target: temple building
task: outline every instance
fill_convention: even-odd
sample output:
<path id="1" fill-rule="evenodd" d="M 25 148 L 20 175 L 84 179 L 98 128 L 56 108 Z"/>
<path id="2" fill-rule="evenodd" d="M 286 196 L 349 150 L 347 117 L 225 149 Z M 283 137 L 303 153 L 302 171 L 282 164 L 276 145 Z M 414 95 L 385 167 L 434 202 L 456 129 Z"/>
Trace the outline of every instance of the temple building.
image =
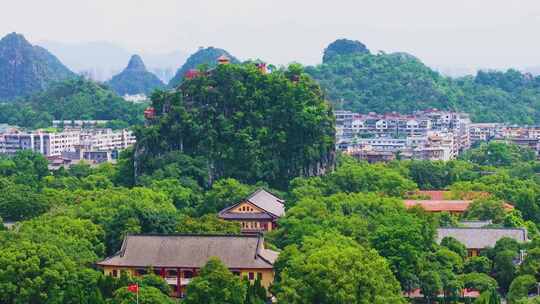
<path id="1" fill-rule="evenodd" d="M 273 265 L 278 256 L 277 252 L 264 248 L 264 238 L 260 235 L 191 235 L 185 234 L 163 235 L 150 234 L 152 235 L 129 235 L 124 239 L 121 249 L 115 255 L 97 263 L 98 267 L 102 268 L 105 274 L 118 278 L 123 270 L 134 276 L 144 275 L 152 271 L 165 279 L 171 288 L 172 292 L 171 296 L 180 297 L 185 296 L 186 287 L 191 280 L 208 261 L 212 257 L 218 257 L 235 275 L 246 277 L 252 282 L 258 277 L 263 287 L 268 288 L 274 279 Z"/>
<path id="2" fill-rule="evenodd" d="M 515 240 L 519 243 L 524 243 L 528 241 L 527 232 L 525 229 L 517 228 L 481 228 L 458 227 L 454 228 L 441 228 L 437 229 L 437 243 L 440 243 L 446 237 L 452 237 L 464 245 L 467 249 L 469 257 L 478 256 L 484 250 L 488 248 L 493 248 L 497 242 L 499 240 L 503 238 L 510 238 Z"/>
<path id="3" fill-rule="evenodd" d="M 284 200 L 263 189 L 259 189 L 240 202 L 226 208 L 219 212 L 218 217 L 225 220 L 232 221 L 236 221 L 241 223 L 241 229 L 242 233 L 255 233 L 271 231 L 277 228 L 277 220 L 285 214 Z"/>

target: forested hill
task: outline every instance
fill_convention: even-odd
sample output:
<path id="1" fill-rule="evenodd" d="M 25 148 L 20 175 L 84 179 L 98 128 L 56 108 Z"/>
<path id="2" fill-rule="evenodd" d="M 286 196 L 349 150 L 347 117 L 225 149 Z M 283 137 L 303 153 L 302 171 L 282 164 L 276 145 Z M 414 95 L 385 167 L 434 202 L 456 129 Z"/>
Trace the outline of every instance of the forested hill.
<path id="1" fill-rule="evenodd" d="M 114 76 L 107 84 L 118 94 L 122 96 L 127 94 L 130 95 L 141 94 L 150 95 L 153 90 L 161 88 L 165 86 L 158 77 L 147 70 L 145 65 L 140 56 L 136 55 L 133 55 L 130 60 L 127 67 L 119 74 Z"/>
<path id="2" fill-rule="evenodd" d="M 482 122 L 509 122 L 525 124 L 540 123 L 540 78 L 514 70 L 503 72 L 479 72 L 477 75 L 454 79 L 443 76 L 428 67 L 415 57 L 405 53 L 396 53 L 388 54 L 381 52 L 373 54 L 360 42 L 342 39 L 331 44 L 325 51 L 323 63 L 317 66 L 306 68 L 306 72 L 316 79 L 325 90 L 336 107 L 361 112 L 380 112 L 395 111 L 407 113 L 432 107 L 443 109 L 453 109 L 471 113 L 473 121 Z"/>
<path id="3" fill-rule="evenodd" d="M 45 49 L 38 46 L 33 46 L 20 34 L 13 33 L 6 36 L 0 40 L 0 100 L 7 100 L 21 96 L 26 96 L 44 90 L 53 82 L 69 78 L 76 76 L 54 56 Z"/>
<path id="4" fill-rule="evenodd" d="M 50 126 L 53 119 L 64 120 L 86 119 L 97 120 L 112 120 L 110 127 L 125 127 L 135 124 L 142 124 L 145 104 L 135 104 L 127 102 L 112 91 L 107 86 L 80 78 L 76 78 L 52 84 L 46 91 L 35 94 L 29 97 L 17 99 L 8 103 L 0 103 L 0 123 L 6 123 L 23 127 L 37 128 Z"/>
<path id="5" fill-rule="evenodd" d="M 171 89 L 175 87 L 182 82 L 182 80 L 186 72 L 192 69 L 196 69 L 201 65 L 208 65 L 208 67 L 214 67 L 217 63 L 218 58 L 223 55 L 228 57 L 231 61 L 231 63 L 239 63 L 240 61 L 225 50 L 223 49 L 212 47 L 202 48 L 200 49 L 189 57 L 184 64 L 170 81 L 168 85 Z"/>
<path id="6" fill-rule="evenodd" d="M 325 101 L 319 86 L 296 65 L 267 74 L 252 63 L 219 65 L 214 69 L 183 82 L 178 91 L 154 93 L 152 100 L 156 115 L 145 128 L 138 131 L 135 158 L 137 176 L 153 178 L 164 175 L 174 178 L 181 178 L 183 172 L 192 170 L 196 163 L 202 163 L 203 170 L 197 169 L 197 182 L 202 186 L 207 186 L 219 178 L 232 177 L 244 182 L 263 181 L 276 188 L 285 188 L 293 177 L 318 175 L 330 170 L 334 165 L 335 154 L 334 139 L 335 135 L 334 120 L 330 105 Z"/>

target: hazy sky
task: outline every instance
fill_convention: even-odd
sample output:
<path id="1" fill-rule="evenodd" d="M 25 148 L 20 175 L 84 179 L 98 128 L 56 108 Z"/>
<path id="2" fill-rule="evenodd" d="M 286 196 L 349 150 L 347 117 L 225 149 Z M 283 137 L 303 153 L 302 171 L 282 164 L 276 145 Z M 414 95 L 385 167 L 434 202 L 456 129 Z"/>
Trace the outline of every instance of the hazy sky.
<path id="1" fill-rule="evenodd" d="M 14 31 L 22 33 L 33 42 L 48 40 L 63 42 L 110 41 L 125 47 L 131 51 L 166 52 L 177 49 L 191 51 L 200 46 L 213 46 L 225 48 L 242 59 L 258 57 L 273 63 L 283 64 L 294 61 L 310 64 L 319 63 L 323 48 L 331 41 L 344 37 L 362 41 L 373 51 L 382 50 L 386 52 L 402 51 L 411 53 L 433 66 L 484 67 L 496 68 L 540 66 L 540 0 L 335 0 L 144 0 L 1 0 L 0 19 L 0 36 Z"/>

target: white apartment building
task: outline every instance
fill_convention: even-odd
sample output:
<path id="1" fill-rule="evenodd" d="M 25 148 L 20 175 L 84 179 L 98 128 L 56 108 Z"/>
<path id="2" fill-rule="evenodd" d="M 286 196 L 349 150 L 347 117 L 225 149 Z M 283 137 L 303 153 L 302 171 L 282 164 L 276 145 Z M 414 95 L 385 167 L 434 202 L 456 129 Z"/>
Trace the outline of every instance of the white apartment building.
<path id="1" fill-rule="evenodd" d="M 396 151 L 410 153 L 411 157 L 416 158 L 413 150 L 425 152 L 415 154 L 421 159 L 454 159 L 463 151 L 469 149 L 471 144 L 469 127 L 471 123 L 468 114 L 457 112 L 430 109 L 423 111 L 418 111 L 411 114 L 401 114 L 393 112 L 383 114 L 371 113 L 363 114 L 346 111 L 335 111 L 336 118 L 337 140 L 337 148 L 346 152 L 351 145 L 354 151 L 368 147 L 373 151 L 378 152 Z"/>
<path id="2" fill-rule="evenodd" d="M 5 154 L 12 155 L 21 150 L 31 150 L 42 154 L 47 157 L 52 157 L 61 156 L 64 151 L 72 151 L 79 147 L 83 147 L 87 151 L 106 151 L 123 150 L 136 143 L 136 139 L 132 132 L 127 130 L 114 131 L 110 129 L 78 129 L 76 130 L 68 130 L 61 132 L 48 132 L 42 131 L 28 132 L 12 131 L 8 133 L 0 134 L 0 154 Z"/>
<path id="3" fill-rule="evenodd" d="M 118 131 L 114 131 L 110 129 L 91 129 L 87 130 L 83 130 L 81 133 L 81 145 L 86 149 L 90 151 L 103 151 L 122 150 L 127 148 L 135 144 L 136 138 L 131 131 L 125 129 Z"/>
<path id="4" fill-rule="evenodd" d="M 19 132 L 0 134 L 0 153 L 5 154 L 12 155 L 21 150 L 26 150 L 26 149 L 41 153 L 46 156 L 59 156 L 64 151 L 72 148 L 80 143 L 80 137 L 79 132 L 70 131 L 55 133 L 50 133 L 40 131 L 33 133 L 29 133 Z"/>

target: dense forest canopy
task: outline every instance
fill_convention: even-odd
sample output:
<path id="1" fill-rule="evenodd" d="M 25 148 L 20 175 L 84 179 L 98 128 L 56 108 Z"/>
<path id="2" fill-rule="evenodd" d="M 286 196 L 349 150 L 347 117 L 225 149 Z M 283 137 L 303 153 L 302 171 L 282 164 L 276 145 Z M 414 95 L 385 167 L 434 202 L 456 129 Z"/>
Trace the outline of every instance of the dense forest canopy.
<path id="1" fill-rule="evenodd" d="M 179 91 L 168 93 L 158 93 L 153 96 L 153 106 L 158 116 L 146 127 L 138 130 L 135 160 L 137 175 L 161 174 L 164 170 L 176 167 L 180 170 L 184 169 L 185 156 L 206 164 L 205 174 L 197 179 L 200 185 L 205 186 L 222 177 L 233 177 L 248 183 L 263 181 L 280 188 L 286 187 L 289 180 L 297 176 L 319 175 L 334 166 L 334 118 L 329 104 L 325 101 L 319 86 L 295 64 L 286 69 L 264 74 L 253 62 L 240 65 L 221 65 L 209 71 L 202 71 L 198 77 L 184 81 Z"/>
<path id="2" fill-rule="evenodd" d="M 127 102 L 104 85 L 80 78 L 76 78 L 52 84 L 47 90 L 25 98 L 20 98 L 10 102 L 0 104 L 0 122 L 30 128 L 39 128 L 51 126 L 53 120 L 114 120 L 114 125 L 126 127 L 132 125 L 143 123 L 143 112 L 146 105 L 142 104 L 135 104 Z"/>
<path id="3" fill-rule="evenodd" d="M 413 56 L 403 53 L 386 54 L 382 52 L 371 54 L 364 45 L 358 42 L 339 40 L 327 47 L 322 65 L 306 68 L 306 72 L 320 83 L 336 107 L 363 113 L 370 112 L 384 112 L 395 111 L 405 113 L 431 108 L 457 110 L 470 113 L 474 122 L 507 122 L 525 124 L 540 123 L 540 78 L 514 70 L 504 72 L 494 71 L 481 71 L 474 77 L 451 78 L 442 76 L 425 65 Z"/>
<path id="4" fill-rule="evenodd" d="M 286 199 L 287 214 L 279 220 L 279 229 L 266 235 L 266 247 L 282 251 L 275 265 L 276 279 L 271 289 L 279 303 L 304 304 L 323 299 L 325 303 L 406 303 L 402 294 L 419 288 L 433 302 L 441 290 L 445 303 L 457 303 L 464 288 L 473 288 L 482 292 L 481 301 L 505 295 L 513 303 L 526 303 L 528 293 L 540 273 L 540 252 L 538 226 L 540 222 L 540 163 L 530 158 L 529 151 L 499 143 L 490 143 L 473 150 L 461 160 L 445 162 L 415 161 L 396 161 L 386 164 L 369 164 L 346 157 L 340 157 L 335 171 L 319 176 L 294 178 L 285 192 L 268 189 Z M 217 180 L 208 190 L 187 181 L 196 180 L 205 163 L 193 163 L 177 177 L 157 174 L 133 188 L 124 187 L 130 157 L 125 154 L 117 165 L 105 164 L 95 168 L 81 164 L 51 173 L 43 156 L 25 150 L 12 158 L 0 157 L 0 216 L 7 221 L 18 221 L 16 229 L 0 231 L 0 302 L 5 303 L 102 303 L 119 304 L 134 301 L 134 295 L 127 291 L 128 284 L 137 283 L 141 286 L 140 300 L 152 304 L 178 302 L 168 298 L 169 286 L 160 277 L 150 274 L 140 277 L 131 277 L 125 274 L 120 278 L 107 277 L 93 267 L 93 263 L 118 251 L 125 233 L 239 233 L 240 225 L 217 219 L 216 212 L 245 196 L 262 184 L 245 184 L 231 178 Z M 256 284 L 250 284 L 233 275 L 219 260 L 212 259 L 188 288 L 192 293 L 185 303 L 197 303 L 202 299 L 212 299 L 217 303 L 260 304 L 265 295 Z M 502 239 L 480 256 L 467 259 L 466 247 L 453 238 L 446 238 L 438 245 L 435 240 L 436 228 L 456 225 L 465 220 L 492 220 L 492 227 L 525 227 L 532 242 L 522 245 L 510 239 Z M 469 211 L 460 217 L 447 214 L 428 214 L 419 209 L 406 209 L 402 201 L 416 190 L 448 188 L 453 197 L 460 198 L 474 190 L 490 194 L 475 199 Z M 523 248 L 528 253 L 521 266 L 514 263 Z M 517 207 L 512 213 L 502 211 L 503 201 Z"/>
<path id="5" fill-rule="evenodd" d="M 276 277 L 270 289 L 279 304 L 366 304 L 407 303 L 406 295 L 419 290 L 424 296 L 423 303 L 467 303 L 461 293 L 468 288 L 482 293 L 476 303 L 499 304 L 501 295 L 511 304 L 537 304 L 539 299 L 528 299 L 540 275 L 540 163 L 532 150 L 499 142 L 484 143 L 451 161 L 398 161 L 371 164 L 334 153 L 334 116 L 326 97 L 330 97 L 337 106 L 358 111 L 410 111 L 432 107 L 469 111 L 477 121 L 538 122 L 540 79 L 512 70 L 505 72 L 480 72 L 474 77 L 446 79 L 408 54 L 373 54 L 360 42 L 340 40 L 326 48 L 324 64 L 304 69 L 296 64 L 267 73 L 255 62 L 202 67 L 173 91 L 156 91 L 152 97 L 153 113 L 142 127 L 144 105 L 131 105 L 104 86 L 80 78 L 54 84 L 43 92 L 0 105 L 0 120 L 28 127 L 48 126 L 52 119 L 111 119 L 120 124 L 137 124 L 137 146 L 122 153 L 117 163 L 92 167 L 83 163 L 50 173 L 44 156 L 25 150 L 12 157 L 0 156 L 0 303 L 60 304 L 128 304 L 137 300 L 148 304 L 169 303 L 262 304 L 267 298 L 259 282 L 249 283 L 230 272 L 221 260 L 210 259 L 188 286 L 189 296 L 182 301 L 169 298 L 170 287 L 164 279 L 152 273 L 138 277 L 122 273 L 119 279 L 103 275 L 94 264 L 119 250 L 126 233 L 192 233 L 239 234 L 241 224 L 218 219 L 217 212 L 262 187 L 285 199 L 286 215 L 279 219 L 277 229 L 265 234 L 266 247 L 281 252 L 274 266 Z M 524 228 L 532 242 L 522 244 L 505 237 L 476 257 L 467 257 L 467 247 L 451 237 L 436 241 L 437 227 L 463 227 L 462 221 L 490 221 L 489 227 Z M 473 199 L 464 215 L 428 213 L 419 208 L 405 208 L 404 199 L 415 198 L 419 190 L 446 190 L 452 199 Z M 141 286 L 137 296 L 127 289 L 132 283 Z M 527 253 L 522 263 L 516 263 L 524 249 Z M 16 225 L 11 229 L 4 228 L 3 221 Z M 313 77 L 327 90 L 327 96 Z"/>

